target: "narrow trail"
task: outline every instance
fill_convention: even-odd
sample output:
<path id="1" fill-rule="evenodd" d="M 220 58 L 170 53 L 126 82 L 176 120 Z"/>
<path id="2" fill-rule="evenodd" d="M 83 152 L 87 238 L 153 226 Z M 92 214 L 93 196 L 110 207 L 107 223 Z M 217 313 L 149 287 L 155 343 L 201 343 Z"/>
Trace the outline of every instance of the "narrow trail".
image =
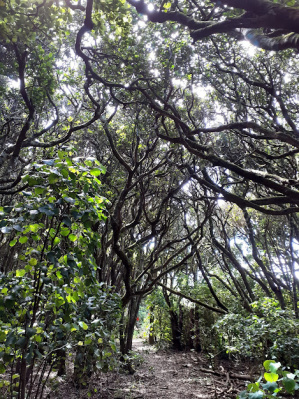
<path id="1" fill-rule="evenodd" d="M 140 340 L 134 340 L 133 349 L 143 358 L 143 362 L 136 367 L 136 371 L 133 375 L 121 374 L 110 374 L 107 378 L 106 383 L 102 383 L 102 398 L 114 399 L 205 399 L 236 398 L 237 393 L 244 388 L 245 382 L 230 377 L 230 373 L 240 373 L 240 369 L 233 370 L 231 364 L 220 363 L 215 370 L 221 374 L 220 376 L 215 375 L 209 366 L 206 358 L 198 353 L 192 352 L 176 352 L 168 350 L 157 350 L 145 344 Z"/>
<path id="2" fill-rule="evenodd" d="M 140 338 L 133 341 L 134 358 L 133 362 L 135 373 L 131 375 L 124 371 L 103 373 L 96 373 L 90 380 L 86 389 L 76 389 L 72 381 L 72 370 L 65 379 L 55 380 L 57 385 L 55 392 L 49 392 L 44 398 L 49 399 L 227 399 L 236 399 L 237 394 L 244 388 L 249 377 L 249 366 L 227 361 L 221 361 L 212 369 L 207 358 L 202 354 L 194 352 L 178 352 L 170 350 L 159 350 L 145 343 Z"/>

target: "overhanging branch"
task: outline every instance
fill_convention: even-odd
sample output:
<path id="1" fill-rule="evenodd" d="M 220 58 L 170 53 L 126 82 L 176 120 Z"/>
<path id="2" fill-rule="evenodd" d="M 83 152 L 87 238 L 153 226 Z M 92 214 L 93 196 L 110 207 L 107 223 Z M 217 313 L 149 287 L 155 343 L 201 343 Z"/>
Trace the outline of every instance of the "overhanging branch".
<path id="1" fill-rule="evenodd" d="M 179 296 L 188 300 L 191 302 L 203 307 L 204 307 L 214 312 L 216 312 L 222 314 L 227 314 L 227 312 L 223 310 L 212 306 L 200 301 L 193 298 L 189 296 L 185 295 L 180 292 L 174 290 L 159 282 L 157 284 L 171 293 L 175 295 Z"/>

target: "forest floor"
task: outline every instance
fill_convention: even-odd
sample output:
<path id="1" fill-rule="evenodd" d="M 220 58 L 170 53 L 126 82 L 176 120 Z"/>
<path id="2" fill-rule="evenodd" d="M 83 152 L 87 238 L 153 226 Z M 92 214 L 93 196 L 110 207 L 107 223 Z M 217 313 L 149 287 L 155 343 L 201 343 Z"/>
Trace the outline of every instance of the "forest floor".
<path id="1" fill-rule="evenodd" d="M 146 344 L 141 340 L 134 340 L 133 348 L 136 353 L 135 358 L 135 374 L 119 373 L 108 373 L 95 376 L 91 379 L 88 389 L 82 390 L 76 390 L 66 381 L 62 382 L 56 392 L 48 395 L 48 399 L 86 399 L 90 398 L 99 399 L 204 399 L 236 398 L 237 394 L 246 386 L 246 375 L 250 375 L 249 366 L 228 361 L 220 361 L 212 368 L 208 359 L 200 353 L 190 351 L 186 352 L 177 352 L 169 350 L 159 350 Z"/>

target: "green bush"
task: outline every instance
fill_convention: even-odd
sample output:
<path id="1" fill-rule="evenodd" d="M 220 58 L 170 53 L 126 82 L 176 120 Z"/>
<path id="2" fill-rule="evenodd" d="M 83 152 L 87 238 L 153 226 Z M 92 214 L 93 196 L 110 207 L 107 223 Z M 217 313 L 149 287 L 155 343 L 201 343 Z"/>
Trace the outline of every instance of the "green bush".
<path id="1" fill-rule="evenodd" d="M 100 240 L 99 233 L 92 227 L 105 219 L 105 198 L 100 197 L 101 183 L 97 178 L 105 169 L 94 160 L 70 159 L 67 153 L 60 151 L 57 159 L 45 160 L 33 165 L 33 169 L 23 179 L 30 189 L 22 193 L 22 201 L 11 206 L 0 208 L 0 229 L 4 236 L 2 244 L 16 249 L 11 264 L 11 271 L 0 276 L 0 373 L 5 373 L 9 380 L 3 379 L 2 387 L 7 386 L 11 398 L 41 398 L 51 371 L 56 370 L 62 375 L 65 371 L 65 359 L 68 352 L 75 353 L 75 371 L 74 375 L 76 384 L 83 385 L 95 369 L 103 370 L 109 369 L 116 360 L 116 349 L 113 332 L 117 328 L 120 311 L 119 297 L 111 293 L 110 289 L 97 280 L 97 267 L 93 254 Z"/>
<path id="2" fill-rule="evenodd" d="M 277 301 L 270 298 L 266 298 L 252 304 L 253 313 L 244 315 L 240 314 L 230 314 L 226 315 L 217 322 L 215 327 L 222 338 L 224 348 L 228 352 L 243 358 L 249 358 L 260 361 L 265 358 L 275 358 L 288 366 L 298 368 L 299 364 L 299 352 L 293 349 L 299 347 L 299 321 L 295 319 L 291 310 L 282 310 L 278 305 Z"/>
<path id="3" fill-rule="evenodd" d="M 278 363 L 273 360 L 266 360 L 263 364 L 266 371 L 263 376 L 256 382 L 249 384 L 246 391 L 242 391 L 237 397 L 237 399 L 252 399 L 275 398 L 281 398 L 280 394 L 284 394 L 295 395 L 299 388 L 299 370 L 295 370 L 294 373 L 288 371 L 281 367 L 281 363 Z"/>
<path id="4" fill-rule="evenodd" d="M 162 292 L 160 289 L 157 289 L 147 296 L 145 300 L 145 304 L 147 312 L 147 316 L 143 319 L 143 323 L 142 328 L 146 337 L 152 334 L 156 339 L 158 344 L 162 346 L 170 344 L 172 337 L 171 331 L 169 311 Z"/>

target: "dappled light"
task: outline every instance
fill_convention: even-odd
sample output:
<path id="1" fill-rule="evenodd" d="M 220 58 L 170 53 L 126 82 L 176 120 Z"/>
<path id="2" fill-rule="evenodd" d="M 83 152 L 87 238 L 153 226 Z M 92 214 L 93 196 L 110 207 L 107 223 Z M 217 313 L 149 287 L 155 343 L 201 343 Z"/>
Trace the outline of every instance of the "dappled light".
<path id="1" fill-rule="evenodd" d="M 299 4 L 298 0 L 42 0 L 0 0 L 0 399 L 57 399 L 61 398 L 142 399 L 251 399 L 299 397 L 299 177 L 299 99 L 298 94 Z"/>

